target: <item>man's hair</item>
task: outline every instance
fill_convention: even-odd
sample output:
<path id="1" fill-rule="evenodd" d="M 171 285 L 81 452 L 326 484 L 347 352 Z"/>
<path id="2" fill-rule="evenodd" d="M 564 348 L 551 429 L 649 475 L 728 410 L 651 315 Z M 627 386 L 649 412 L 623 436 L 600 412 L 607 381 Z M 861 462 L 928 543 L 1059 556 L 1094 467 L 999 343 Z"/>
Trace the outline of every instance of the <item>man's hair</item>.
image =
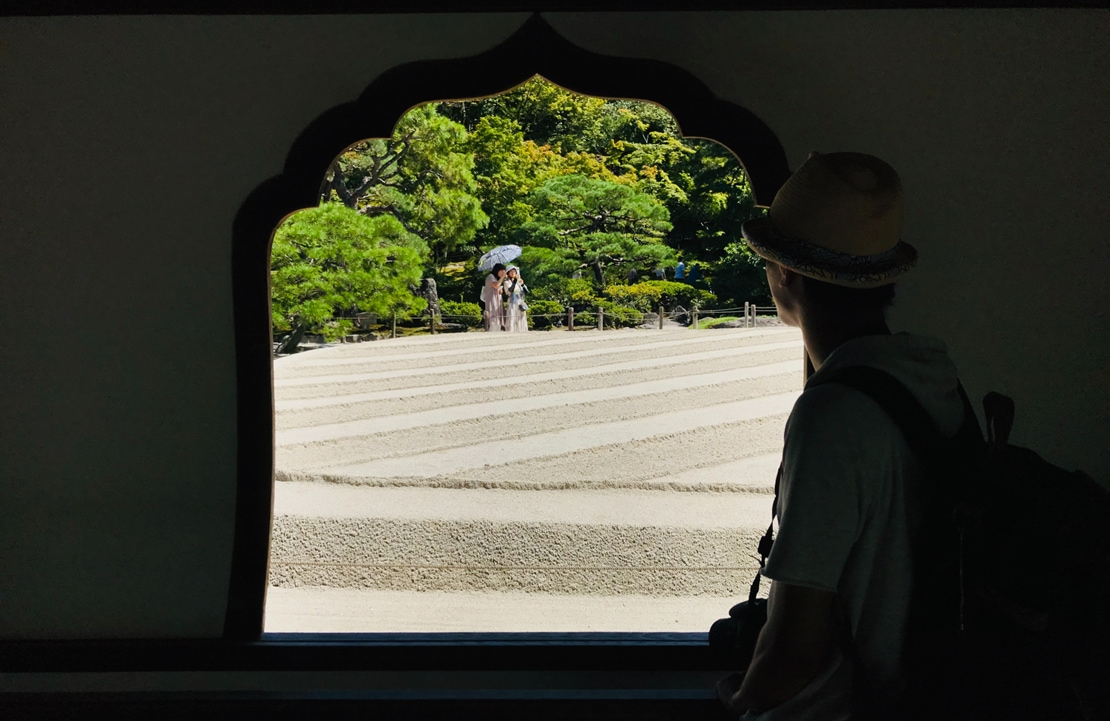
<path id="1" fill-rule="evenodd" d="M 803 276 L 806 297 L 816 306 L 839 313 L 872 310 L 885 310 L 894 303 L 896 292 L 894 283 L 872 288 L 860 289 L 841 286 Z"/>
<path id="2" fill-rule="evenodd" d="M 492 268 L 492 272 L 495 276 L 500 270 L 506 270 L 506 266 L 500 263 L 496 263 Z"/>

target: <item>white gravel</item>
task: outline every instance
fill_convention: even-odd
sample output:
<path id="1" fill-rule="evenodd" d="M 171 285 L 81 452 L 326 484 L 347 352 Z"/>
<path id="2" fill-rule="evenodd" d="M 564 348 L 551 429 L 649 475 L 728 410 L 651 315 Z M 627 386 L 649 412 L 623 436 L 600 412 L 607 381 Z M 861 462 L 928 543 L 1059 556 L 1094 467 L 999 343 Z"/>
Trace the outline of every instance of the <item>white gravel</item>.
<path id="1" fill-rule="evenodd" d="M 275 360 L 277 475 L 266 631 L 703 631 L 745 592 L 755 566 L 753 545 L 767 523 L 785 419 L 801 388 L 801 338 L 793 328 L 756 329 L 445 335 L 339 346 Z M 452 609 L 450 621 L 432 622 L 438 609 Z"/>
<path id="2" fill-rule="evenodd" d="M 611 596 L 571 596 L 547 595 L 538 601 L 535 593 L 486 591 L 482 592 L 407 591 L 318 587 L 283 588 L 270 587 L 267 596 L 265 626 L 267 631 L 297 631 L 309 633 L 408 632 L 469 632 L 486 633 L 530 631 L 535 632 L 671 632 L 675 633 L 706 632 L 713 622 L 726 614 L 728 601 L 713 597 L 657 597 L 637 595 Z"/>

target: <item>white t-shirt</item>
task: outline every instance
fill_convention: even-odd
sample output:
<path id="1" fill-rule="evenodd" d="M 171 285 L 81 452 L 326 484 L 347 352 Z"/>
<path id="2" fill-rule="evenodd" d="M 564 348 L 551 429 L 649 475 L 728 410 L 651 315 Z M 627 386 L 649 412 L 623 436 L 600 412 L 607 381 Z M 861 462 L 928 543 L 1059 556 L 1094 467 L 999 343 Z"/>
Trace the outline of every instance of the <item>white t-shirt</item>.
<path id="1" fill-rule="evenodd" d="M 868 395 L 835 382 L 806 389 L 794 406 L 786 426 L 782 471 L 776 509 L 776 538 L 763 575 L 775 581 L 837 593 L 851 627 L 860 669 L 840 653 L 797 695 L 774 709 L 745 717 L 762 721 L 831 721 L 849 718 L 854 672 L 862 673 L 865 687 L 882 699 L 895 698 L 904 687 L 903 653 L 911 583 L 911 539 L 920 526 L 925 478 L 921 467 L 895 423 Z M 904 334 L 855 338 L 834 350 L 811 380 L 815 381 L 842 367 L 862 365 L 883 369 L 907 386 L 948 438 L 955 435 L 963 422 L 964 408 L 957 389 L 957 371 L 940 340 Z"/>

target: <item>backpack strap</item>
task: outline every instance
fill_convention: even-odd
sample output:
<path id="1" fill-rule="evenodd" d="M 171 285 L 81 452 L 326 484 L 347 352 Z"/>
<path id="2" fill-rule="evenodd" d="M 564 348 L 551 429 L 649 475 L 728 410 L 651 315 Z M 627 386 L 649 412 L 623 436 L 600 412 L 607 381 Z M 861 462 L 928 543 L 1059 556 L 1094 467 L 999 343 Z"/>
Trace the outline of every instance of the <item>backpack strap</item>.
<path id="1" fill-rule="evenodd" d="M 829 383 L 838 383 L 852 388 L 866 395 L 878 404 L 899 428 L 915 455 L 927 466 L 933 466 L 947 451 L 948 441 L 941 433 L 931 417 L 912 393 L 890 373 L 876 368 L 864 366 L 851 366 L 838 370 L 826 377 L 808 384 L 806 388 Z"/>
<path id="2" fill-rule="evenodd" d="M 970 462 L 984 447 L 983 437 L 972 405 L 961 382 L 957 388 L 964 407 L 964 421 L 954 438 L 946 438 L 930 415 L 907 387 L 890 373 L 873 367 L 853 366 L 836 370 L 806 387 L 833 382 L 850 387 L 868 396 L 879 405 L 898 427 L 910 449 L 937 487 L 934 497 L 934 519 L 939 521 L 943 514 L 951 513 L 963 491 L 960 467 L 969 468 Z M 943 544 L 934 536 L 913 554 L 916 572 L 928 583 L 943 561 Z M 964 622 L 963 525 L 955 518 L 960 545 L 954 550 L 958 557 L 958 620 L 958 629 L 962 635 Z M 867 709 L 868 689 L 857 685 L 855 692 L 865 717 L 872 709 Z M 930 611 L 919 595 L 910 613 L 920 620 L 922 614 Z M 854 662 L 861 663 L 848 630 L 848 648 Z M 934 527 L 932 533 L 936 533 L 940 527 Z"/>
<path id="3" fill-rule="evenodd" d="M 902 382 L 886 371 L 866 366 L 850 366 L 835 371 L 826 377 L 807 384 L 807 388 L 828 383 L 840 383 L 865 394 L 877 403 L 898 426 L 912 451 L 930 474 L 934 474 L 945 466 L 959 459 L 975 457 L 983 450 L 984 440 L 974 409 L 962 383 L 956 383 L 964 408 L 963 424 L 951 440 L 943 435 L 932 418 L 917 399 Z"/>

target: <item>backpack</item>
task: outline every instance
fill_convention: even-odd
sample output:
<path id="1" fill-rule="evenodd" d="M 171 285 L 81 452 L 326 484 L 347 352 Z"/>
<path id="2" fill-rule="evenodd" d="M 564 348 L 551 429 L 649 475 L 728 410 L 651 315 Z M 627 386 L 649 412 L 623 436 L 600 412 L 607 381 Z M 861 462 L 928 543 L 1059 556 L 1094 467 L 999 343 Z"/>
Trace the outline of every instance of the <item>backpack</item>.
<path id="1" fill-rule="evenodd" d="M 916 544 L 915 578 L 919 579 L 911 594 L 910 637 L 906 640 L 913 682 L 905 711 L 921 718 L 972 719 L 1110 719 L 1110 493 L 1082 471 L 1070 472 L 1051 464 L 1032 451 L 1007 443 L 1014 418 L 1014 402 L 1006 396 L 991 392 L 983 400 L 988 436 L 984 441 L 967 394 L 959 387 L 965 406 L 965 425 L 953 440 L 945 439 L 911 392 L 894 377 L 881 370 L 861 366 L 842 369 L 819 381 L 844 384 L 870 396 L 897 424 L 933 482 L 930 518 Z"/>

